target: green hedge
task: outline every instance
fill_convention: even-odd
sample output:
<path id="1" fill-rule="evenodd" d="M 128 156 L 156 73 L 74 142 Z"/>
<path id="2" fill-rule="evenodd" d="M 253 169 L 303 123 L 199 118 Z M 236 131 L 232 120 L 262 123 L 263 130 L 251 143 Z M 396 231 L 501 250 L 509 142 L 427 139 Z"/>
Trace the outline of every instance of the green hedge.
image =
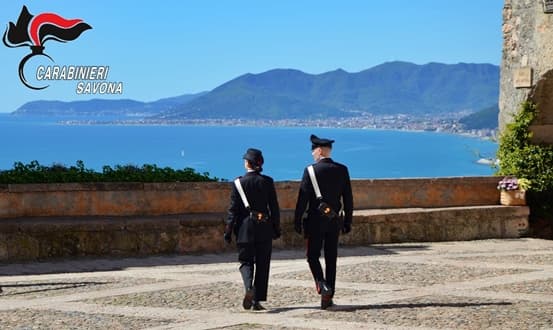
<path id="1" fill-rule="evenodd" d="M 177 170 L 167 167 L 162 168 L 149 164 L 145 164 L 140 167 L 133 165 L 117 165 L 113 168 L 109 166 L 104 166 L 101 172 L 97 172 L 91 169 L 87 169 L 82 161 L 76 161 L 76 166 L 67 167 L 61 164 L 54 164 L 50 166 L 43 166 L 37 161 L 33 161 L 28 164 L 17 162 L 14 164 L 13 169 L 0 171 L 0 184 L 47 183 L 84 182 L 193 182 L 220 181 L 215 177 L 210 177 L 207 172 L 201 174 L 190 168 L 185 168 L 181 170 Z"/>

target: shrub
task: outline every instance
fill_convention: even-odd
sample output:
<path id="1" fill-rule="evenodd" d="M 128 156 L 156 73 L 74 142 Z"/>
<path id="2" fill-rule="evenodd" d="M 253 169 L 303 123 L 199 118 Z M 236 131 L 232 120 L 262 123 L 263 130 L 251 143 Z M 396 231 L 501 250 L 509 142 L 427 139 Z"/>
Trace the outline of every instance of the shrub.
<path id="1" fill-rule="evenodd" d="M 539 192 L 553 190 L 553 146 L 547 145 L 532 144 L 531 141 L 532 134 L 529 128 L 536 115 L 536 106 L 528 102 L 524 102 L 518 114 L 514 117 L 514 121 L 508 125 L 500 137 L 497 155 L 499 160 L 499 168 L 497 172 L 498 175 L 511 176 L 528 179 L 531 183 L 530 191 Z"/>
<path id="2" fill-rule="evenodd" d="M 84 163 L 80 160 L 76 162 L 76 166 L 67 167 L 62 164 L 53 164 L 49 166 L 40 165 L 38 161 L 35 160 L 26 165 L 21 162 L 16 162 L 11 170 L 0 171 L 0 183 L 4 184 L 27 183 L 54 183 L 77 182 L 187 182 L 220 181 L 215 177 L 210 177 L 209 173 L 205 172 L 201 174 L 191 168 L 187 168 L 175 170 L 169 167 L 161 168 L 157 167 L 157 165 L 145 164 L 141 167 L 133 165 L 117 165 L 113 168 L 109 166 L 104 166 L 101 172 L 97 172 L 91 169 L 86 169 Z"/>
<path id="3" fill-rule="evenodd" d="M 530 126 L 536 115 L 537 110 L 535 105 L 524 101 L 519 112 L 514 118 L 513 122 L 508 125 L 500 137 L 498 150 L 499 168 L 496 174 L 528 179 L 531 183 L 527 195 L 527 201 L 531 211 L 530 216 L 531 226 L 534 226 L 534 236 L 552 238 L 553 218 L 553 146 L 547 145 L 532 144 Z M 547 229 L 540 228 L 544 223 Z"/>

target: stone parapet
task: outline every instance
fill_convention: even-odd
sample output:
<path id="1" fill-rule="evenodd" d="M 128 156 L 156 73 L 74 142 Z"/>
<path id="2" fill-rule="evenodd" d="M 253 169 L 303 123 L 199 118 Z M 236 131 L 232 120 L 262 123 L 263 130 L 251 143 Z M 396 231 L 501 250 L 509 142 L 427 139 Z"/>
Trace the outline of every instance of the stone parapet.
<path id="1" fill-rule="evenodd" d="M 11 184 L 0 187 L 0 221 L 4 218 L 32 217 L 117 216 L 141 216 L 195 213 L 226 212 L 230 198 L 231 182 L 204 182 L 202 183 L 75 183 L 53 184 Z M 450 178 L 353 180 L 352 185 L 355 209 L 418 207 L 442 207 L 498 204 L 499 195 L 496 189 L 498 179 L 494 177 L 454 177 Z M 280 207 L 284 210 L 294 209 L 299 188 L 299 182 L 295 181 L 276 182 L 276 186 Z"/>
<path id="2" fill-rule="evenodd" d="M 235 249 L 224 244 L 222 236 L 232 183 L 212 183 L 127 183 L 4 185 L 0 187 L 0 261 L 49 259 L 62 257 L 213 253 Z M 500 207 L 496 177 L 460 177 L 452 178 L 352 180 L 355 210 L 352 233 L 341 237 L 341 243 L 360 246 L 377 243 L 467 240 L 493 238 L 519 238 L 528 228 L 528 207 Z M 282 237 L 274 242 L 274 248 L 304 247 L 304 237 L 295 233 L 293 227 L 293 212 L 299 187 L 299 182 L 277 182 L 276 186 L 281 208 Z"/>

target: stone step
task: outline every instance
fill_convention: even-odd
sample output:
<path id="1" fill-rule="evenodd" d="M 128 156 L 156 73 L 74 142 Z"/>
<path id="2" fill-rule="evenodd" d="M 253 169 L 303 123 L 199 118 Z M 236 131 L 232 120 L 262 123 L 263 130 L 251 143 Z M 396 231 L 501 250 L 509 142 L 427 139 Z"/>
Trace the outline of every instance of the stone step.
<path id="1" fill-rule="evenodd" d="M 450 241 L 458 241 L 493 238 L 519 238 L 528 231 L 528 224 L 529 208 L 516 206 L 486 205 L 484 206 L 450 207 L 442 208 L 414 208 L 380 209 L 359 210 L 354 212 L 354 228 L 353 237 L 347 239 L 358 244 L 364 241 L 371 243 Z"/>
<path id="2" fill-rule="evenodd" d="M 225 247 L 222 236 L 226 214 L 218 212 L 154 216 L 49 217 L 13 218 L 0 220 L 0 261 L 45 259 L 72 256 L 97 256 L 104 255 L 127 256 L 132 255 L 214 253 L 234 249 L 234 245 Z M 456 241 L 495 238 L 514 238 L 522 236 L 528 228 L 529 207 L 517 207 L 491 205 L 481 206 L 430 208 L 367 209 L 354 211 L 353 229 L 351 233 L 340 237 L 342 244 L 362 246 L 377 243 L 439 241 Z M 303 237 L 295 233 L 293 227 L 293 211 L 285 209 L 282 213 L 282 237 L 274 242 L 274 248 L 304 247 L 305 242 Z"/>

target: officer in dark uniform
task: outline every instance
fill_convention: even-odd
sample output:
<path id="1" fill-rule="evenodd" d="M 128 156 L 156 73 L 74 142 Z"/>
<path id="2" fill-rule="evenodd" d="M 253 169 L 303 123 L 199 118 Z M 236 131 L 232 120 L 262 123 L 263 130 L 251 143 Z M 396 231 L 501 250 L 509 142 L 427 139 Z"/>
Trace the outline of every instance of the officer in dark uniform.
<path id="1" fill-rule="evenodd" d="M 317 198 L 307 167 L 304 171 L 295 211 L 295 229 L 298 234 L 302 234 L 302 228 L 304 232 L 304 236 L 307 240 L 307 260 L 316 285 L 317 291 L 321 296 L 321 309 L 334 305 L 332 300 L 335 290 L 338 239 L 340 231 L 345 234 L 351 231 L 353 207 L 353 199 L 349 173 L 347 167 L 330 159 L 333 140 L 326 139 L 311 135 L 310 139 L 312 143 L 312 154 L 316 163 L 312 164 L 322 199 Z M 322 248 L 324 248 L 325 268 L 324 274 L 319 260 Z M 343 210 L 343 219 L 339 216 L 340 210 Z M 307 218 L 302 218 L 307 208 Z"/>
<path id="2" fill-rule="evenodd" d="M 258 302 L 266 301 L 268 288 L 269 272 L 272 248 L 272 239 L 276 239 L 281 236 L 279 205 L 273 180 L 271 177 L 261 174 L 264 161 L 261 150 L 250 148 L 243 157 L 245 160 L 244 164 L 247 172 L 244 176 L 238 178 L 250 208 L 246 208 L 235 182 L 231 194 L 231 200 L 225 229 L 224 238 L 227 243 L 231 242 L 231 233 L 235 233 L 239 253 L 240 271 L 245 287 L 245 294 L 243 302 L 243 309 L 263 310 L 265 308 Z"/>

